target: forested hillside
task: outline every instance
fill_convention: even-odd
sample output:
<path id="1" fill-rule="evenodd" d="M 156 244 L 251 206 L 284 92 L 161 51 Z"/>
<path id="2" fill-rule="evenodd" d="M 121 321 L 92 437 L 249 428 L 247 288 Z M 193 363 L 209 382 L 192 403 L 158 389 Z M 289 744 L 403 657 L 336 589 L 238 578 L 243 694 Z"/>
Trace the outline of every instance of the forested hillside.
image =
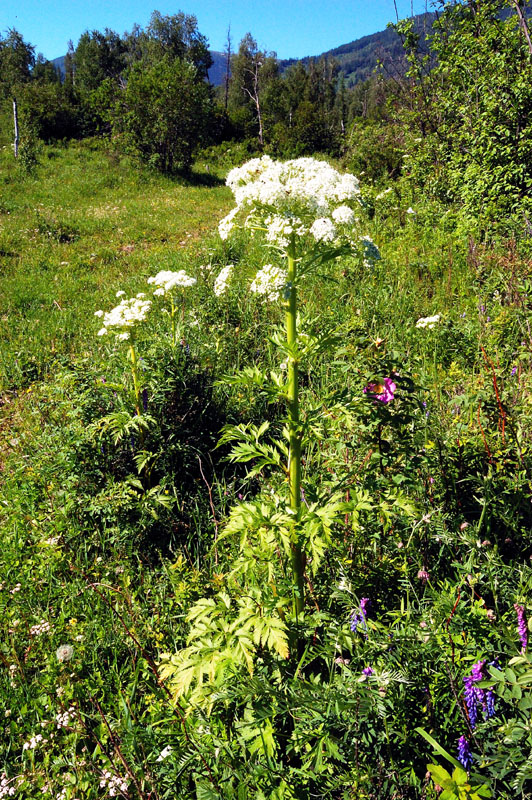
<path id="1" fill-rule="evenodd" d="M 385 36 L 403 45 L 403 67 L 372 74 L 352 85 L 344 73 L 356 65 L 350 49 L 284 66 L 249 33 L 225 54 L 224 81 L 210 85 L 211 54 L 193 15 L 153 13 L 147 25 L 121 36 L 110 30 L 85 32 L 66 56 L 64 78 L 13 28 L 0 39 L 0 477 L 0 799 L 43 800 L 527 800 L 532 794 L 532 310 L 532 44 L 527 5 L 516 0 L 439 1 L 428 37 L 415 19 L 402 20 Z"/>

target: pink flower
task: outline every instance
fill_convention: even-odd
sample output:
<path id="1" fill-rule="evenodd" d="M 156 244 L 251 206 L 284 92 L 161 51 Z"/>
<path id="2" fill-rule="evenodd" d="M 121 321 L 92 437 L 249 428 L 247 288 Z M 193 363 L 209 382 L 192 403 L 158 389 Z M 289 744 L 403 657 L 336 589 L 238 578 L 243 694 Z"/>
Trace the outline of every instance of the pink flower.
<path id="1" fill-rule="evenodd" d="M 395 383 L 391 378 L 387 377 L 383 379 L 382 383 L 378 382 L 372 382 L 363 388 L 363 393 L 371 396 L 376 401 L 384 403 L 388 403 L 392 401 L 397 388 Z"/>

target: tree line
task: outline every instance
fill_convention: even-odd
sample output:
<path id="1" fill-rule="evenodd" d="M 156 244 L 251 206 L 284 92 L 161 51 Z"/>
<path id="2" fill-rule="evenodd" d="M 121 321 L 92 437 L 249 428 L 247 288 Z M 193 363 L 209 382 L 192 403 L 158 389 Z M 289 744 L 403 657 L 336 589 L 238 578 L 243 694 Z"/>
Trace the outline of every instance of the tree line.
<path id="1" fill-rule="evenodd" d="M 212 61 L 206 38 L 198 30 L 196 17 L 182 13 L 166 16 L 154 11 L 145 29 L 137 25 L 122 36 L 109 29 L 83 32 L 75 48 L 70 42 L 63 77 L 53 63 L 35 55 L 35 49 L 13 28 L 0 38 L 0 93 L 5 103 L 16 98 L 25 134 L 47 141 L 104 134 L 111 135 L 150 164 L 168 173 L 189 168 L 196 146 L 232 138 L 256 140 L 258 147 L 274 146 L 279 153 L 339 152 L 349 118 L 348 95 L 336 64 L 326 59 L 293 64 L 282 76 L 275 53 L 261 50 L 249 32 L 233 54 L 228 34 L 226 79 L 220 88 L 209 85 L 207 78 Z"/>
<path id="2" fill-rule="evenodd" d="M 166 173 L 189 169 L 196 147 L 231 140 L 245 140 L 250 153 L 263 150 L 277 157 L 293 157 L 321 152 L 343 158 L 346 167 L 375 181 L 406 175 L 442 200 L 460 203 L 468 212 L 495 217 L 502 206 L 509 214 L 529 203 L 532 185 L 532 40 L 528 26 L 529 11 L 525 0 L 437 0 L 433 24 L 426 36 L 411 18 L 394 26 L 404 42 L 405 64 L 385 64 L 369 79 L 350 88 L 336 61 L 325 58 L 297 61 L 282 72 L 275 54 L 260 48 L 248 32 L 234 53 L 228 32 L 225 80 L 216 88 L 208 83 L 208 70 L 212 63 L 206 38 L 198 30 L 196 17 L 182 13 L 165 16 L 154 10 L 145 29 L 137 25 L 121 36 L 111 30 L 84 32 L 75 48 L 71 43 L 65 61 L 64 77 L 13 29 L 0 39 L 0 97 L 6 110 L 16 99 L 20 113 L 21 142 L 37 138 L 46 141 L 98 135 L 110 136 L 117 145 Z"/>

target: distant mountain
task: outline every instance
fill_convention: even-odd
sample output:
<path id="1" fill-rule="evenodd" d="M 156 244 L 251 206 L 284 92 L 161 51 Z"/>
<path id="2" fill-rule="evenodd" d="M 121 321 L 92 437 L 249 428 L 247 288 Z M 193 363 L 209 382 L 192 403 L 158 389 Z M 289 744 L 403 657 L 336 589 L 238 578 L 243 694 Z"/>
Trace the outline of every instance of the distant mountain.
<path id="1" fill-rule="evenodd" d="M 213 60 L 213 64 L 208 71 L 208 75 L 210 83 L 215 86 L 221 85 L 224 83 L 226 74 L 226 67 L 227 57 L 224 52 L 210 51 L 210 54 Z"/>
<path id="2" fill-rule="evenodd" d="M 388 28 L 383 31 L 368 35 L 315 56 L 309 56 L 299 60 L 307 63 L 312 59 L 317 60 L 321 58 L 334 59 L 339 65 L 348 86 L 352 86 L 370 77 L 380 61 L 385 67 L 404 68 L 405 64 L 404 50 L 399 36 L 393 28 Z M 422 35 L 429 32 L 436 15 L 431 11 L 414 17 L 415 30 Z M 285 70 L 299 59 L 280 60 L 281 71 Z"/>
<path id="3" fill-rule="evenodd" d="M 52 63 L 59 72 L 61 76 L 61 80 L 63 81 L 65 77 L 66 72 L 65 71 L 65 60 L 66 56 L 61 56 L 52 60 Z"/>

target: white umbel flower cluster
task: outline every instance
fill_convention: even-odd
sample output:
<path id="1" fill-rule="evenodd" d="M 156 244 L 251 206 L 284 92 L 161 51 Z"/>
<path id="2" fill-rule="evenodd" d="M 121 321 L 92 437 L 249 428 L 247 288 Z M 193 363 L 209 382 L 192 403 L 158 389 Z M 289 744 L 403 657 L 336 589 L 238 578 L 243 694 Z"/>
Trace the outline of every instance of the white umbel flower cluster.
<path id="1" fill-rule="evenodd" d="M 141 294 L 134 298 L 128 299 L 123 299 L 120 304 L 107 313 L 100 310 L 95 312 L 95 316 L 102 318 L 103 326 L 98 332 L 99 337 L 110 333 L 114 333 L 119 340 L 126 340 L 130 338 L 131 331 L 139 322 L 144 322 L 151 307 L 151 302 L 141 299 L 146 295 Z"/>
<path id="2" fill-rule="evenodd" d="M 264 221 L 266 228 L 266 240 L 272 244 L 283 249 L 287 249 L 289 242 L 288 237 L 293 233 L 300 235 L 304 234 L 305 230 L 302 222 L 299 218 L 276 215 L 272 215 L 267 217 Z"/>
<path id="3" fill-rule="evenodd" d="M 336 211 L 336 223 L 352 225 L 355 215 L 346 203 L 360 202 L 360 190 L 357 178 L 349 174 L 341 174 L 325 162 L 310 158 L 301 158 L 283 162 L 275 161 L 268 156 L 263 156 L 230 171 L 226 182 L 233 192 L 237 205 L 219 224 L 219 232 L 222 239 L 226 239 L 234 226 L 236 217 L 240 210 L 246 210 L 256 217 L 259 210 L 275 208 L 278 213 L 274 216 L 268 213 L 267 229 L 270 240 L 278 244 L 278 236 L 283 240 L 288 234 L 287 228 L 298 235 L 303 235 L 308 232 L 315 221 L 325 218 L 329 221 L 327 237 L 331 235 L 332 216 Z M 294 227 L 292 221 L 296 217 L 299 223 Z M 317 241 L 331 241 L 323 237 Z"/>
<path id="4" fill-rule="evenodd" d="M 233 264 L 229 264 L 222 268 L 222 269 L 216 278 L 214 282 L 214 286 L 213 290 L 215 295 L 219 297 L 225 294 L 227 289 L 228 283 L 231 277 L 234 266 Z"/>
<path id="5" fill-rule="evenodd" d="M 149 277 L 147 282 L 158 287 L 154 292 L 154 296 L 163 296 L 176 287 L 182 288 L 186 288 L 196 284 L 197 280 L 189 275 L 183 270 L 175 272 L 167 270 L 162 270 L 157 273 L 157 275 Z"/>
<path id="6" fill-rule="evenodd" d="M 341 224 L 349 225 L 353 225 L 355 221 L 355 215 L 353 210 L 349 206 L 343 205 L 334 209 L 331 216 L 336 223 Z"/>
<path id="7" fill-rule="evenodd" d="M 256 273 L 255 277 L 250 286 L 250 291 L 262 295 L 266 295 L 266 299 L 272 302 L 278 299 L 280 293 L 286 283 L 286 272 L 279 267 L 268 264 L 263 267 Z"/>
<path id="8" fill-rule="evenodd" d="M 441 318 L 441 314 L 437 314 L 432 316 L 424 318 L 419 319 L 416 324 L 416 328 L 427 328 L 431 329 L 435 327 L 435 325 L 439 322 Z"/>
<path id="9" fill-rule="evenodd" d="M 336 234 L 336 229 L 332 221 L 328 218 L 324 217 L 320 217 L 314 221 L 310 229 L 310 232 L 316 241 L 330 242 L 334 241 Z"/>

